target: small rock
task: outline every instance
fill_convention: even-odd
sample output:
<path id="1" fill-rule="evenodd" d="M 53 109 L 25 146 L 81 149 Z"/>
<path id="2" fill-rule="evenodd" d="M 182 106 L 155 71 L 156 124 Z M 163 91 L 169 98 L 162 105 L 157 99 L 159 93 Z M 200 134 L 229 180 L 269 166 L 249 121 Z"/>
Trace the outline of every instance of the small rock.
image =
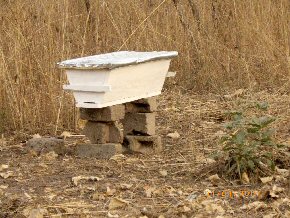
<path id="1" fill-rule="evenodd" d="M 265 183 L 264 184 L 272 181 L 273 180 L 273 176 L 269 177 L 264 177 L 259 179 L 263 182 L 261 183 Z"/>
<path id="2" fill-rule="evenodd" d="M 166 134 L 168 135 L 166 136 L 173 139 L 177 139 L 180 138 L 180 134 L 176 131 L 173 133 Z"/>

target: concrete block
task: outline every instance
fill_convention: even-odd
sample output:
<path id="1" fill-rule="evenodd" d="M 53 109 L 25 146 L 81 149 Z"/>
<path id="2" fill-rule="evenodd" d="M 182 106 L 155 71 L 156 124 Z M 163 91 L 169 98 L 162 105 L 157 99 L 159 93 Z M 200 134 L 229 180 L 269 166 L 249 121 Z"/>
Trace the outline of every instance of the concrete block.
<path id="1" fill-rule="evenodd" d="M 123 119 L 124 135 L 130 134 L 128 135 L 135 135 L 139 134 L 144 135 L 155 135 L 155 118 L 156 114 L 154 113 L 126 113 L 124 120 Z"/>
<path id="2" fill-rule="evenodd" d="M 122 146 L 121 144 L 117 144 L 109 143 L 107 144 L 80 144 L 76 145 L 75 151 L 75 155 L 81 157 L 95 158 L 102 159 L 108 159 L 117 154 L 123 153 L 122 152 Z"/>
<path id="3" fill-rule="evenodd" d="M 136 101 L 129 102 L 125 104 L 125 112 L 128 113 L 148 113 L 155 112 L 157 109 L 157 104 L 156 97 L 153 97 L 149 98 L 143 98 Z"/>
<path id="4" fill-rule="evenodd" d="M 125 104 L 125 112 L 128 113 L 146 113 L 155 112 L 157 109 L 157 104 L 149 105 L 150 104 L 145 104 L 130 102 Z"/>
<path id="5" fill-rule="evenodd" d="M 128 113 L 146 113 L 155 112 L 157 109 L 157 102 L 156 97 L 150 97 L 152 98 L 147 98 L 141 99 L 131 102 L 125 104 L 125 112 Z"/>
<path id="6" fill-rule="evenodd" d="M 53 151 L 58 154 L 61 155 L 62 155 L 68 152 L 68 150 L 65 146 L 64 140 L 51 137 L 49 138 L 33 138 L 28 140 L 26 144 L 27 148 L 34 151 L 38 155 L 42 153 L 47 153 Z"/>
<path id="7" fill-rule="evenodd" d="M 150 105 L 152 107 L 157 107 L 157 97 L 152 97 L 148 98 L 145 98 L 134 101 L 133 102 L 133 103 L 140 104 Z"/>
<path id="8" fill-rule="evenodd" d="M 128 144 L 128 148 L 130 151 L 142 153 L 146 154 L 147 153 L 153 153 L 151 152 L 157 153 L 162 151 L 162 146 L 161 137 L 159 136 L 137 136 L 129 135 L 127 136 L 126 137 L 126 141 Z"/>
<path id="9" fill-rule="evenodd" d="M 103 123 L 101 122 L 88 121 L 85 126 L 83 130 L 83 134 L 84 134 L 88 137 L 91 142 L 92 143 L 96 144 L 113 143 L 122 143 L 123 141 L 123 133 L 122 129 L 118 126 L 116 122 Z"/>
<path id="10" fill-rule="evenodd" d="M 104 122 L 117 121 L 123 119 L 125 115 L 125 106 L 120 104 L 121 105 L 110 106 L 112 107 L 98 108 L 80 108 L 80 118 L 84 120 L 97 121 Z"/>

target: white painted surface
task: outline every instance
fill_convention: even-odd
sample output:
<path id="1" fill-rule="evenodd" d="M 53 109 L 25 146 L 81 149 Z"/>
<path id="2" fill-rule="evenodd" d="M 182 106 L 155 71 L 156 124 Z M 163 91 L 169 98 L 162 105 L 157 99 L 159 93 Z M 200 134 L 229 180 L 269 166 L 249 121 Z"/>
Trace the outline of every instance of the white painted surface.
<path id="1" fill-rule="evenodd" d="M 94 92 L 106 92 L 111 91 L 111 86 L 109 85 L 98 85 L 100 86 L 92 85 L 94 86 L 90 85 L 64 85 L 63 88 L 64 90 L 77 91 Z"/>
<path id="2" fill-rule="evenodd" d="M 166 59 L 170 59 L 177 56 L 179 52 L 173 51 L 168 52 L 166 51 L 143 52 L 127 51 L 120 51 L 116 52 L 91 56 L 79 58 L 63 61 L 58 63 L 59 67 L 67 69 L 113 69 L 122 66 L 137 64 L 155 60 Z"/>
<path id="3" fill-rule="evenodd" d="M 120 104 L 144 98 L 155 96 L 160 94 L 166 77 L 167 75 L 170 63 L 170 59 L 162 53 L 157 59 L 154 51 L 152 56 L 146 54 L 152 58 L 148 63 L 147 59 L 140 62 L 136 62 L 136 57 L 131 56 L 125 60 L 111 59 L 111 68 L 103 68 L 104 66 L 108 66 L 108 61 L 101 65 L 89 65 L 87 69 L 78 66 L 84 66 L 82 65 L 74 65 L 78 67 L 70 67 L 66 68 L 66 71 L 70 85 L 63 86 L 65 89 L 72 90 L 78 107 L 91 108 L 101 108 L 118 104 Z M 122 65 L 127 62 L 134 63 L 133 65 Z M 170 53 L 170 55 L 174 55 L 178 53 Z M 80 62 L 69 62 L 72 63 L 77 64 Z M 94 69 L 91 67 L 93 66 L 97 67 Z M 119 67 L 114 67 L 118 64 Z"/>

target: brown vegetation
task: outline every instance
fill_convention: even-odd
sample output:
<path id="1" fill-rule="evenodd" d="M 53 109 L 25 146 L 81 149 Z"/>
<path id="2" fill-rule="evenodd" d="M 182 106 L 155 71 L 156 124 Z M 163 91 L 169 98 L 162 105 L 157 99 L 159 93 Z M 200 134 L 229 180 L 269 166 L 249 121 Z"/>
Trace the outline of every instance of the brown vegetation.
<path id="1" fill-rule="evenodd" d="M 222 1 L 216 0 L 195 1 L 191 0 L 150 0 L 146 1 L 124 0 L 102 0 L 94 1 L 84 0 L 16 1 L 0 0 L 0 119 L 0 132 L 8 129 L 29 131 L 54 132 L 63 128 L 72 129 L 76 126 L 74 103 L 71 95 L 62 92 L 62 85 L 66 79 L 60 70 L 56 68 L 56 62 L 70 58 L 119 50 L 177 50 L 180 54 L 179 58 L 173 62 L 173 70 L 178 71 L 178 76 L 175 81 L 181 87 L 202 92 L 226 92 L 232 88 L 269 89 L 285 92 L 289 84 L 290 32 L 290 3 L 286 0 L 277 1 L 271 0 L 226 0 Z M 174 86 L 172 81 L 168 86 Z"/>

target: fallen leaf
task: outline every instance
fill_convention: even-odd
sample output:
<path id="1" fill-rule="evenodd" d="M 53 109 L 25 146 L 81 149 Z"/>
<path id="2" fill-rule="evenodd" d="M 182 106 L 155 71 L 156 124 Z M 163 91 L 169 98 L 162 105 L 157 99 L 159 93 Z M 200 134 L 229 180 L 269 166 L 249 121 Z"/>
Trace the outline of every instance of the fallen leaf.
<path id="1" fill-rule="evenodd" d="M 113 156 L 109 159 L 111 160 L 118 161 L 116 162 L 121 161 L 126 159 L 126 156 L 122 154 L 118 154 Z"/>
<path id="2" fill-rule="evenodd" d="M 277 195 L 274 191 L 270 191 L 269 194 L 270 197 L 275 198 L 275 199 L 279 197 L 279 195 Z"/>
<path id="3" fill-rule="evenodd" d="M 101 200 L 104 200 L 105 198 L 105 196 L 104 195 L 97 192 L 96 192 L 92 195 L 92 199 L 95 200 L 99 200 L 97 201 Z"/>
<path id="4" fill-rule="evenodd" d="M 52 194 L 47 195 L 46 197 L 51 201 L 53 201 L 53 200 L 57 195 L 52 193 Z"/>
<path id="5" fill-rule="evenodd" d="M 0 165 L 0 172 L 4 170 L 9 168 L 9 166 L 5 164 L 1 164 L 3 165 Z"/>
<path id="6" fill-rule="evenodd" d="M 277 167 L 275 167 L 276 172 L 281 175 L 285 177 L 287 177 L 289 173 L 289 170 L 285 169 L 280 169 Z"/>
<path id="7" fill-rule="evenodd" d="M 286 182 L 287 180 L 288 179 L 283 176 L 279 175 L 275 175 L 274 177 L 276 182 Z"/>
<path id="8" fill-rule="evenodd" d="M 166 177 L 168 174 L 166 170 L 160 170 L 159 173 L 164 177 Z"/>
<path id="9" fill-rule="evenodd" d="M 183 209 L 185 213 L 191 211 L 191 209 L 189 207 L 185 206 L 183 206 Z"/>
<path id="10" fill-rule="evenodd" d="M 37 208 L 39 209 L 32 209 L 29 213 L 29 214 L 28 218 L 43 218 L 48 212 L 47 210 L 42 208 Z"/>
<path id="11" fill-rule="evenodd" d="M 144 187 L 145 191 L 146 197 L 151 198 L 152 196 L 153 191 L 155 191 L 155 188 L 146 186 Z"/>
<path id="12" fill-rule="evenodd" d="M 6 171 L 8 172 L 3 173 L 5 172 L 1 173 L 0 172 L 0 176 L 5 179 L 6 179 L 12 176 L 13 174 L 13 172 L 11 171 Z"/>
<path id="13" fill-rule="evenodd" d="M 273 176 L 269 176 L 271 177 L 264 177 L 259 179 L 263 182 L 261 183 L 265 183 L 264 184 L 272 181 L 273 180 Z"/>
<path id="14" fill-rule="evenodd" d="M 161 188 L 157 189 L 153 191 L 153 196 L 160 197 L 164 195 L 164 190 Z"/>
<path id="15" fill-rule="evenodd" d="M 34 139 L 38 138 L 42 138 L 40 134 L 36 133 L 38 134 L 35 134 L 31 137 Z"/>
<path id="16" fill-rule="evenodd" d="M 116 189 L 112 189 L 109 187 L 107 187 L 106 195 L 107 194 L 109 196 L 111 196 L 115 194 L 116 193 Z"/>
<path id="17" fill-rule="evenodd" d="M 74 177 L 73 176 L 72 181 L 75 185 L 76 186 L 80 183 L 78 182 L 82 180 L 93 181 L 100 181 L 101 179 L 101 178 L 93 176 L 76 176 L 78 177 Z"/>
<path id="18" fill-rule="evenodd" d="M 212 214 L 213 213 L 219 213 L 217 214 L 222 215 L 226 212 L 225 211 L 222 206 L 216 204 L 211 200 L 205 200 L 200 203 L 205 206 L 205 209 L 207 212 Z"/>
<path id="19" fill-rule="evenodd" d="M 264 215 L 263 218 L 273 218 L 277 216 L 277 214 L 273 213 L 269 213 L 271 214 Z"/>
<path id="20" fill-rule="evenodd" d="M 244 184 L 248 184 L 250 181 L 247 173 L 245 172 L 243 172 L 242 175 L 242 183 Z"/>
<path id="21" fill-rule="evenodd" d="M 284 191 L 284 189 L 280 187 L 277 187 L 275 184 L 272 188 L 272 189 L 269 193 L 269 195 L 273 198 L 277 198 L 280 196 L 278 195 L 279 193 Z"/>
<path id="22" fill-rule="evenodd" d="M 246 204 L 239 208 L 243 210 L 247 209 L 249 210 L 253 209 L 257 210 L 265 208 L 267 208 L 267 204 L 263 203 L 265 202 L 258 201 L 253 202 L 248 204 Z"/>
<path id="23" fill-rule="evenodd" d="M 7 189 L 8 187 L 8 185 L 0 185 L 0 189 Z"/>
<path id="24" fill-rule="evenodd" d="M 109 218 L 118 218 L 120 216 L 117 214 L 111 214 L 109 211 L 107 215 Z"/>
<path id="25" fill-rule="evenodd" d="M 196 158 L 196 161 L 200 162 L 198 163 L 207 164 L 211 164 L 216 163 L 216 160 L 215 160 L 211 158 L 205 158 L 204 156 L 200 155 Z"/>
<path id="26" fill-rule="evenodd" d="M 128 163 L 134 163 L 139 162 L 141 161 L 137 158 L 127 158 L 126 161 Z"/>
<path id="27" fill-rule="evenodd" d="M 173 133 L 166 134 L 168 135 L 166 136 L 173 139 L 177 139 L 180 138 L 180 134 L 176 131 Z"/>
<path id="28" fill-rule="evenodd" d="M 24 194 L 30 201 L 32 198 L 29 194 L 25 192 Z"/>
<path id="29" fill-rule="evenodd" d="M 121 183 L 120 186 L 122 190 L 126 190 L 130 189 L 133 185 L 134 184 Z"/>
<path id="30" fill-rule="evenodd" d="M 213 185 L 217 185 L 219 183 L 220 179 L 221 178 L 217 175 L 219 174 L 214 174 L 216 175 L 209 176 L 208 178 Z"/>
<path id="31" fill-rule="evenodd" d="M 129 202 L 119 198 L 112 198 L 110 201 L 109 206 L 109 210 L 113 210 L 122 208 L 126 207 L 129 203 Z"/>
<path id="32" fill-rule="evenodd" d="M 68 132 L 69 131 L 65 131 L 61 133 L 63 134 L 59 135 L 64 139 L 68 138 L 72 136 L 72 133 Z"/>
<path id="33" fill-rule="evenodd" d="M 284 190 L 284 188 L 280 187 L 279 187 L 276 185 L 274 185 L 272 189 L 274 191 L 278 193 L 285 191 Z"/>

